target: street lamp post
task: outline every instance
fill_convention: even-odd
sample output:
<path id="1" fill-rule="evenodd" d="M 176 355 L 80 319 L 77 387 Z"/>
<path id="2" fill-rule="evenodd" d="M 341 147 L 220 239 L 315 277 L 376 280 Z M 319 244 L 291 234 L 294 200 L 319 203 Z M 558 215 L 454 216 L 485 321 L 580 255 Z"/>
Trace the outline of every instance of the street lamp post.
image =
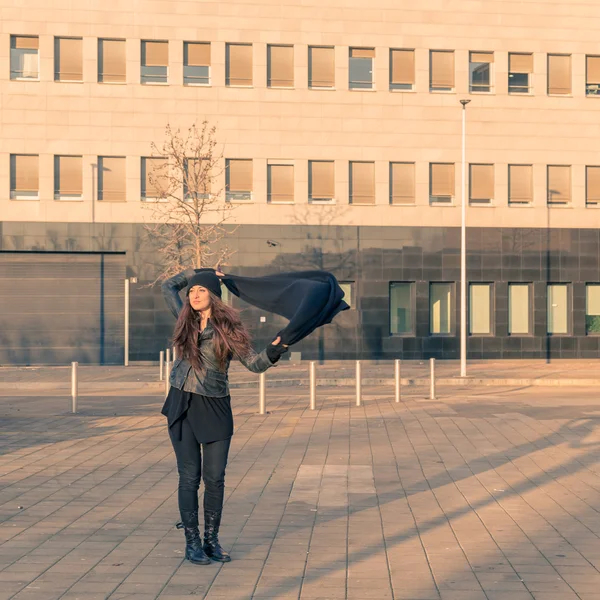
<path id="1" fill-rule="evenodd" d="M 470 100 L 464 99 L 460 101 L 462 108 L 462 177 L 461 181 L 462 191 L 461 216 L 461 274 L 460 299 L 460 377 L 466 377 L 467 373 L 467 309 L 466 252 L 466 179 L 467 175 L 466 162 L 466 107 Z"/>

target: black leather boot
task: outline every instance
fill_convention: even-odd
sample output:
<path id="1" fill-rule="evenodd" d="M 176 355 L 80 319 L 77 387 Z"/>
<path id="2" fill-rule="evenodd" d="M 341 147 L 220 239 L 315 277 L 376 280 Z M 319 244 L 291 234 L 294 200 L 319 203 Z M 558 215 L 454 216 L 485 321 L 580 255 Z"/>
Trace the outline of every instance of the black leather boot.
<path id="1" fill-rule="evenodd" d="M 195 564 L 208 565 L 211 561 L 204 551 L 201 541 L 198 524 L 198 512 L 190 512 L 188 513 L 182 513 L 182 522 L 186 540 L 185 555 L 186 559 Z"/>
<path id="2" fill-rule="evenodd" d="M 219 543 L 218 537 L 221 519 L 221 511 L 209 511 L 205 510 L 204 515 L 205 520 L 204 539 L 204 551 L 207 556 L 212 559 L 219 562 L 228 562 L 232 560 L 229 554 L 223 550 Z"/>

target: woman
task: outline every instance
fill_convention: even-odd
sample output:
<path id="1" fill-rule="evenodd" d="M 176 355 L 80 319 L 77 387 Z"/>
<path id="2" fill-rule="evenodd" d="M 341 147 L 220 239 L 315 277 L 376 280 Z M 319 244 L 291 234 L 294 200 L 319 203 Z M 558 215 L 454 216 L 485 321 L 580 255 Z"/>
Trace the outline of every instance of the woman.
<path id="1" fill-rule="evenodd" d="M 233 422 L 228 383 L 228 370 L 231 358 L 236 357 L 252 372 L 261 373 L 276 363 L 287 348 L 278 338 L 258 355 L 253 352 L 249 334 L 240 319 L 239 312 L 221 302 L 221 273 L 211 269 L 185 270 L 162 284 L 162 291 L 167 304 L 177 319 L 173 339 L 176 356 L 170 376 L 170 390 L 162 411 L 167 418 L 170 438 L 176 455 L 179 476 L 178 501 L 186 542 L 185 558 L 196 564 L 209 564 L 211 559 L 221 562 L 231 561 L 230 556 L 220 546 L 218 536 L 223 505 L 225 469 L 233 430 Z M 204 544 L 200 539 L 198 519 L 198 492 L 201 475 L 204 482 Z M 178 293 L 184 288 L 186 297 L 183 303 Z"/>

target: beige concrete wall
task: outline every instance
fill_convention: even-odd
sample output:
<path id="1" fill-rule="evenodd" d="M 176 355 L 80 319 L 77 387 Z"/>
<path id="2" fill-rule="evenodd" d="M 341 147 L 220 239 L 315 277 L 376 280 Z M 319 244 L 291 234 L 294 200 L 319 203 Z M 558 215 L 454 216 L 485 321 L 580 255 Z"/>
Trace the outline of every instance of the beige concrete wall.
<path id="1" fill-rule="evenodd" d="M 225 157 L 254 158 L 254 201 L 235 210 L 240 223 L 322 223 L 324 208 L 312 205 L 308 211 L 308 159 L 336 160 L 336 224 L 455 225 L 460 224 L 460 98 L 469 98 L 467 162 L 496 164 L 495 200 L 492 207 L 469 207 L 469 224 L 481 226 L 566 227 L 600 227 L 600 211 L 585 206 L 585 165 L 600 165 L 600 97 L 585 97 L 585 55 L 598 53 L 597 33 L 600 22 L 600 4 L 551 0 L 543 3 L 497 1 L 452 3 L 451 10 L 438 0 L 375 0 L 367 4 L 353 0 L 294 2 L 222 2 L 105 0 L 83 4 L 94 8 L 71 10 L 71 1 L 33 0 L 26 4 L 0 0 L 0 128 L 0 220 L 89 221 L 134 222 L 149 218 L 140 203 L 140 157 L 150 155 L 150 142 L 162 140 L 165 124 L 184 127 L 205 118 L 217 125 Z M 92 208 L 93 165 L 99 155 L 127 155 L 127 203 L 96 202 Z M 40 201 L 9 200 L 9 156 L 12 152 L 40 154 Z M 53 82 L 53 36 L 81 36 L 84 40 L 84 81 L 78 84 Z M 40 82 L 9 81 L 10 34 L 40 35 Z M 55 154 L 83 154 L 84 198 L 79 202 L 53 200 L 53 158 Z M 127 38 L 127 84 L 97 84 L 97 38 Z M 212 41 L 212 86 L 203 88 L 182 86 L 183 41 Z M 169 39 L 169 86 L 140 85 L 140 39 Z M 266 88 L 266 47 L 269 42 L 295 45 L 295 90 L 279 90 Z M 280 206 L 266 204 L 266 164 L 269 159 L 294 160 L 296 204 Z M 225 43 L 253 42 L 254 86 L 247 89 L 225 87 Z M 348 206 L 348 162 L 352 160 L 376 161 L 376 206 Z M 308 90 L 308 45 L 331 45 L 336 47 L 336 91 Z M 388 206 L 388 161 L 416 162 L 416 206 Z M 428 162 L 456 162 L 456 205 L 429 207 Z M 388 49 L 416 48 L 416 88 L 414 92 L 388 91 Z M 348 47 L 376 47 L 375 91 L 348 90 Z M 429 49 L 455 49 L 456 93 L 429 93 Z M 468 51 L 495 51 L 495 94 L 468 94 Z M 508 52 L 535 53 L 534 95 L 514 96 L 507 94 Z M 572 53 L 573 93 L 568 97 L 546 96 L 546 53 Z M 570 207 L 547 209 L 545 198 L 547 164 L 572 164 L 572 202 Z M 535 195 L 531 207 L 508 207 L 508 163 L 534 164 Z"/>

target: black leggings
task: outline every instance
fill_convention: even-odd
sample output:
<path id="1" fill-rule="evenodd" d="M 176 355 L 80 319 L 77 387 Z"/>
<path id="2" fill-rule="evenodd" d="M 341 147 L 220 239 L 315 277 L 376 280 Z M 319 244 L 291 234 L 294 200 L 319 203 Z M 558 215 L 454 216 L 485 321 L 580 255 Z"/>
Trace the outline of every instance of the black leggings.
<path id="1" fill-rule="evenodd" d="M 169 430 L 171 440 L 176 456 L 179 475 L 178 498 L 180 514 L 185 522 L 184 512 L 198 512 L 198 493 L 201 475 L 204 482 L 205 489 L 204 496 L 204 511 L 221 511 L 223 506 L 225 472 L 231 439 L 199 444 L 186 417 L 182 423 L 182 433 L 181 440 L 175 438 Z"/>

